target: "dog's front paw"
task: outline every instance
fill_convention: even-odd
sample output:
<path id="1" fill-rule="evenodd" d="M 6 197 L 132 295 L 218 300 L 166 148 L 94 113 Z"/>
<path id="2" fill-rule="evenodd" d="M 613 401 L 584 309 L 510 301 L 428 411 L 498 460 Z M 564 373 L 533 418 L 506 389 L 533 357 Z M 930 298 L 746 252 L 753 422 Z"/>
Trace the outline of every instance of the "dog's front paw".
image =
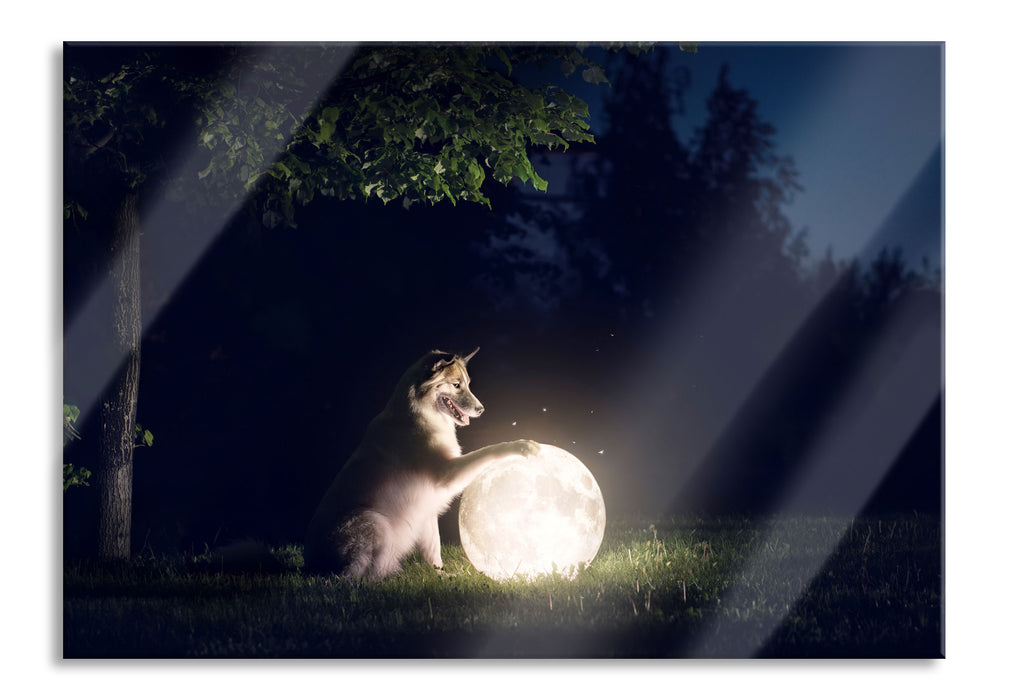
<path id="1" fill-rule="evenodd" d="M 539 454 L 541 447 L 539 443 L 531 440 L 522 439 L 511 442 L 510 444 L 515 454 L 525 457 L 531 457 Z"/>

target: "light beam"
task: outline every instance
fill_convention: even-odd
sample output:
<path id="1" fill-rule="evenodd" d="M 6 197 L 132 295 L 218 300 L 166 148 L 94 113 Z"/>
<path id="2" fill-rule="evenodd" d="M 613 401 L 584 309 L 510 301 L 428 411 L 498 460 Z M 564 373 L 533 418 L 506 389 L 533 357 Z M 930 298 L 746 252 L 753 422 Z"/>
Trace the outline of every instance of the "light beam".
<path id="1" fill-rule="evenodd" d="M 174 234 L 169 245 L 159 246 L 155 269 L 141 270 L 143 279 L 155 278 L 157 287 L 170 295 L 176 291 L 246 199 L 244 184 L 236 177 L 221 198 L 221 205 L 203 212 L 193 227 L 183 232 L 173 230 L 178 205 L 162 190 L 152 206 L 143 208 L 141 231 L 165 231 Z M 83 424 L 126 356 L 111 355 L 104 349 L 107 321 L 107 300 L 112 298 L 112 281 L 105 275 L 64 331 L 63 344 L 74 356 L 76 370 L 72 378 L 64 377 L 64 382 L 81 412 L 79 423 Z M 292 107 L 292 113 L 308 113 L 307 108 L 317 102 L 324 90 L 338 78 L 355 47 L 347 45 L 328 71 L 300 75 L 305 84 L 289 86 L 294 94 L 300 92 L 301 98 Z M 194 178 L 204 163 L 207 153 L 194 140 L 167 179 Z M 257 83 L 251 80 L 237 82 L 240 99 L 231 104 L 241 104 L 256 95 Z M 283 45 L 266 45 L 257 63 L 268 62 L 291 47 Z M 286 141 L 278 141 L 272 153 L 264 152 L 265 162 L 273 162 L 286 148 Z M 142 320 L 145 330 L 152 325 L 159 314 L 155 311 Z"/>

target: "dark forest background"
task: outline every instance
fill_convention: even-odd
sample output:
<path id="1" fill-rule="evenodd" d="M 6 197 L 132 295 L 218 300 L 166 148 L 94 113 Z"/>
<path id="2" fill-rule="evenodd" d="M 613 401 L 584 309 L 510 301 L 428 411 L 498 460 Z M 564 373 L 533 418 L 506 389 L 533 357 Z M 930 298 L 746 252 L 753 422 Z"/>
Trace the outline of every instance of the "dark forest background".
<path id="1" fill-rule="evenodd" d="M 756 102 L 723 69 L 702 128 L 683 135 L 676 128 L 691 74 L 674 49 L 661 46 L 645 55 L 613 57 L 604 108 L 607 128 L 594 144 L 536 156 L 552 186 L 546 195 L 527 187 L 489 184 L 490 209 L 471 204 L 427 206 L 315 200 L 298 213 L 298 228 L 269 228 L 251 208 L 236 215 L 178 290 L 159 286 L 157 274 L 144 277 L 144 334 L 138 420 L 155 434 L 154 445 L 135 452 L 134 549 L 192 548 L 250 535 L 274 542 L 299 541 L 319 498 L 408 364 L 432 347 L 463 353 L 482 347 L 472 364 L 473 388 L 488 412 L 459 434 L 465 450 L 522 436 L 568 448 L 596 473 L 611 517 L 657 516 L 664 512 L 774 512 L 840 409 L 872 401 L 876 384 L 859 379 L 869 364 L 886 377 L 922 333 L 940 340 L 914 351 L 913 365 L 924 386 L 939 388 L 923 418 L 887 465 L 863 510 L 942 511 L 942 261 L 910 260 L 883 238 L 856 260 L 813 259 L 783 210 L 792 197 L 801 196 L 802 173 L 774 144 L 774 126 L 762 120 Z M 101 234 L 88 219 L 67 226 L 63 239 L 65 324 L 79 308 L 102 270 Z M 97 509 L 96 488 L 78 486 L 63 496 L 64 547 L 67 555 L 92 551 Z M 142 266 L 154 271 L 162 251 L 200 215 L 181 206 L 170 230 L 144 230 Z M 64 456 L 85 466 L 97 460 L 96 420 L 90 418 Z M 74 347 L 64 346 L 64 394 L 73 404 L 77 360 Z M 812 513 L 843 509 L 828 489 L 799 504 Z M 940 231 L 941 169 L 937 154 L 932 178 L 935 232 Z M 852 460 L 873 460 L 873 443 L 851 445 Z M 837 478 L 869 479 L 853 464 Z"/>

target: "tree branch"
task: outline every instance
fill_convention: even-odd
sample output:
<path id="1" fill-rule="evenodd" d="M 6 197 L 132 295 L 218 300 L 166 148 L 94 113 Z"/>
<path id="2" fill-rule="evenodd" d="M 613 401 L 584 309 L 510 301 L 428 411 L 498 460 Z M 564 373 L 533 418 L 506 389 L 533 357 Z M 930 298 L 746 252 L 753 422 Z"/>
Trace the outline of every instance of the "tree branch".
<path id="1" fill-rule="evenodd" d="M 99 150 L 105 147 L 112 139 L 116 132 L 115 127 L 109 126 L 107 132 L 100 138 L 95 141 L 90 140 L 85 135 L 81 134 L 82 139 L 87 145 L 83 153 L 83 159 L 85 160 Z"/>

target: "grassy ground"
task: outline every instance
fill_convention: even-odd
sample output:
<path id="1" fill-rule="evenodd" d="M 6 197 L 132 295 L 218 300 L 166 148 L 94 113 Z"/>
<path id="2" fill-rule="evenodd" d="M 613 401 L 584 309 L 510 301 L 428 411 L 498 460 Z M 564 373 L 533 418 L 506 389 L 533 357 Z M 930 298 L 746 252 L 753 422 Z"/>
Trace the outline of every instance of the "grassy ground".
<path id="1" fill-rule="evenodd" d="M 459 547 L 445 547 L 446 576 L 413 558 L 402 574 L 376 584 L 299 574 L 300 550 L 293 546 L 274 551 L 288 562 L 287 572 L 231 574 L 193 568 L 193 557 L 146 558 L 121 567 L 102 567 L 92 563 L 68 563 L 64 572 L 64 657 L 508 657 L 752 657 L 937 657 L 942 655 L 942 540 L 939 520 L 916 515 L 852 520 L 801 517 L 764 521 L 741 518 L 683 518 L 658 522 L 610 523 L 597 559 L 573 581 L 545 575 L 534 581 L 496 582 L 474 571 Z"/>

